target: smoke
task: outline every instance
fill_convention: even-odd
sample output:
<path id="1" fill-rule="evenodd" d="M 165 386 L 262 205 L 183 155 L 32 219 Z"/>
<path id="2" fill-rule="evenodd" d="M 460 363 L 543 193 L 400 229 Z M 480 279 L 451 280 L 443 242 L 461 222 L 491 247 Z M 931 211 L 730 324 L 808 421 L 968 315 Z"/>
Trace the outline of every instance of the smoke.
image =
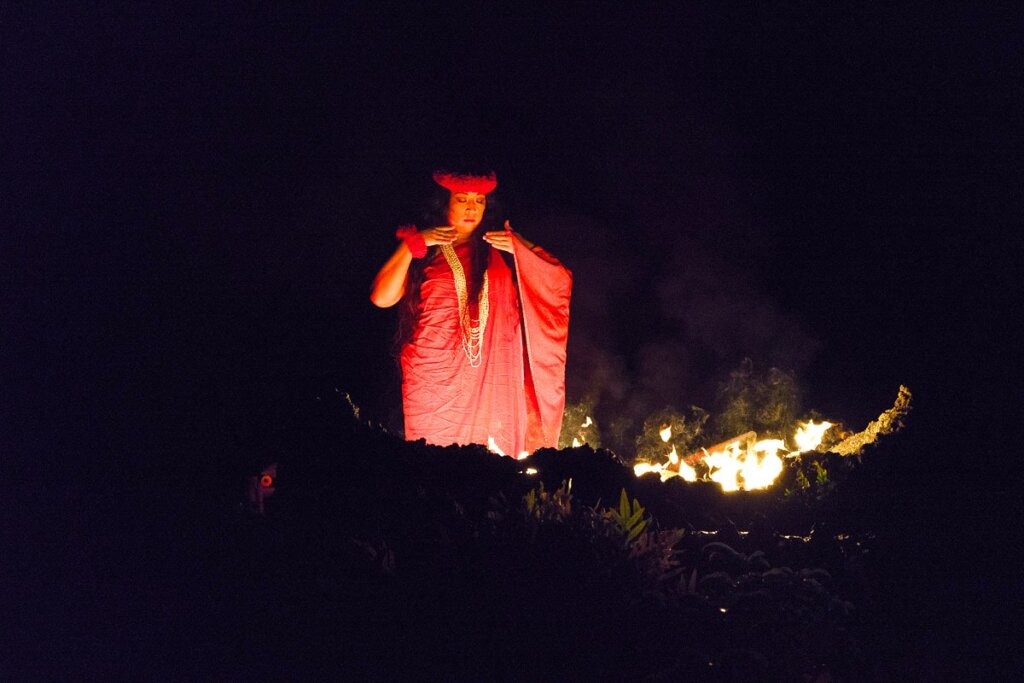
<path id="1" fill-rule="evenodd" d="M 681 241 L 666 268 L 666 272 L 656 286 L 660 313 L 680 335 L 680 339 L 691 351 L 714 363 L 716 373 L 749 357 L 756 366 L 773 366 L 787 369 L 792 374 L 798 374 L 807 367 L 821 346 L 800 319 L 784 310 L 766 294 L 770 280 L 783 276 L 756 260 L 756 255 L 730 260 L 691 241 Z"/>
<path id="2" fill-rule="evenodd" d="M 798 379 L 822 347 L 804 323 L 771 298 L 763 278 L 779 275 L 737 252 L 726 254 L 677 235 L 666 253 L 644 254 L 623 250 L 610 257 L 607 251 L 571 255 L 570 265 L 574 273 L 574 292 L 567 375 L 568 396 L 574 411 L 565 424 L 578 426 L 587 414 L 598 423 L 601 443 L 626 458 L 652 450 L 662 455 L 674 444 L 681 456 L 701 446 L 751 430 L 766 435 L 779 435 L 791 426 L 801 409 Z M 662 424 L 672 425 L 673 439 L 667 446 L 657 435 Z M 585 415 L 576 415 L 576 406 L 585 406 Z"/>
<path id="3" fill-rule="evenodd" d="M 727 439 L 747 431 L 756 431 L 760 438 L 784 438 L 796 420 L 800 410 L 799 392 L 793 377 L 776 368 L 771 368 L 762 374 L 756 373 L 751 359 L 745 359 L 739 367 L 730 372 L 729 378 L 720 385 L 714 420 L 713 440 Z"/>

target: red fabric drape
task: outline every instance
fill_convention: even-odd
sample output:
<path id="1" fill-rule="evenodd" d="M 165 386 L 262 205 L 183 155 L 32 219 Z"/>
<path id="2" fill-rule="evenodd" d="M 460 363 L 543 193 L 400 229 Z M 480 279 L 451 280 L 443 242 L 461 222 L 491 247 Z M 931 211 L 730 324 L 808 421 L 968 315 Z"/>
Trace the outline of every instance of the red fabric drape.
<path id="1" fill-rule="evenodd" d="M 421 291 L 421 310 L 411 339 L 401 351 L 406 439 L 442 444 L 487 443 L 490 437 L 505 454 L 512 456 L 544 446 L 557 446 L 564 406 L 564 379 L 571 282 L 571 273 L 545 252 L 531 252 L 515 239 L 514 273 L 497 250 L 491 249 L 488 270 L 490 310 L 479 367 L 471 367 L 462 347 L 457 298 L 451 269 L 440 253 L 427 265 Z M 470 251 L 468 245 L 455 249 L 466 273 L 470 273 Z"/>
<path id="2" fill-rule="evenodd" d="M 572 281 L 571 273 L 553 257 L 540 249 L 528 250 L 518 239 L 514 239 L 514 253 L 525 338 L 525 386 L 531 423 L 528 427 L 526 446 L 531 451 L 544 446 L 556 447 L 558 442 L 565 402 L 565 370 L 570 301 Z"/>

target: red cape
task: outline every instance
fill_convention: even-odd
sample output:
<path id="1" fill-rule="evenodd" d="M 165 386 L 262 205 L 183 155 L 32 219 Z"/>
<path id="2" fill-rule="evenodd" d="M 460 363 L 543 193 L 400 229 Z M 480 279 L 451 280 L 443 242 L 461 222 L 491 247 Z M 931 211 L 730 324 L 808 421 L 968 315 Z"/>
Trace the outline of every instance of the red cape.
<path id="1" fill-rule="evenodd" d="M 491 248 L 488 270 L 490 310 L 479 367 L 471 367 L 463 350 L 458 322 L 458 307 L 452 272 L 442 255 L 437 254 L 427 266 L 421 290 L 421 309 L 413 334 L 401 353 L 406 439 L 421 439 L 438 444 L 488 443 L 491 438 L 503 453 L 512 456 L 546 446 L 557 447 L 565 398 L 565 367 L 572 274 L 550 255 L 537 248 L 531 251 L 514 238 L 513 268 L 509 268 L 499 252 Z M 456 249 L 465 271 L 469 273 L 469 247 Z"/>

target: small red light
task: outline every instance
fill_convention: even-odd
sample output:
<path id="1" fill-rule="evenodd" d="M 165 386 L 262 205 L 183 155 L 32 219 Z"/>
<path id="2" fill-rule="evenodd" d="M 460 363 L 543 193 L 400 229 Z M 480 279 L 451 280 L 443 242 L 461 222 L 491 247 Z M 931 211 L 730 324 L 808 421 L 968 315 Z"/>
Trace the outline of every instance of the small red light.
<path id="1" fill-rule="evenodd" d="M 273 485 L 274 481 L 273 477 L 268 474 L 264 474 L 260 480 L 260 484 L 262 488 L 269 488 Z"/>

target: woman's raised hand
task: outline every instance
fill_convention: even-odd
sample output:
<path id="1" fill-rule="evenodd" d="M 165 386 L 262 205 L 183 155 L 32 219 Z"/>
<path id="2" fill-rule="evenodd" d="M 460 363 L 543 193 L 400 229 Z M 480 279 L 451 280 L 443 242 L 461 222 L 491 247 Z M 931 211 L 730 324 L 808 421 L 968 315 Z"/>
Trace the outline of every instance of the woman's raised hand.
<path id="1" fill-rule="evenodd" d="M 484 233 L 483 238 L 486 242 L 496 249 L 510 253 L 513 253 L 513 239 L 517 239 L 528 248 L 532 248 L 534 246 L 526 240 L 520 235 L 512 230 L 509 221 L 506 220 L 504 226 L 506 230 L 498 231 L 493 231 Z"/>
<path id="2" fill-rule="evenodd" d="M 454 227 L 450 226 L 439 226 L 425 229 L 420 231 L 420 233 L 426 245 L 429 246 L 450 244 L 454 242 L 456 238 L 456 232 Z"/>

